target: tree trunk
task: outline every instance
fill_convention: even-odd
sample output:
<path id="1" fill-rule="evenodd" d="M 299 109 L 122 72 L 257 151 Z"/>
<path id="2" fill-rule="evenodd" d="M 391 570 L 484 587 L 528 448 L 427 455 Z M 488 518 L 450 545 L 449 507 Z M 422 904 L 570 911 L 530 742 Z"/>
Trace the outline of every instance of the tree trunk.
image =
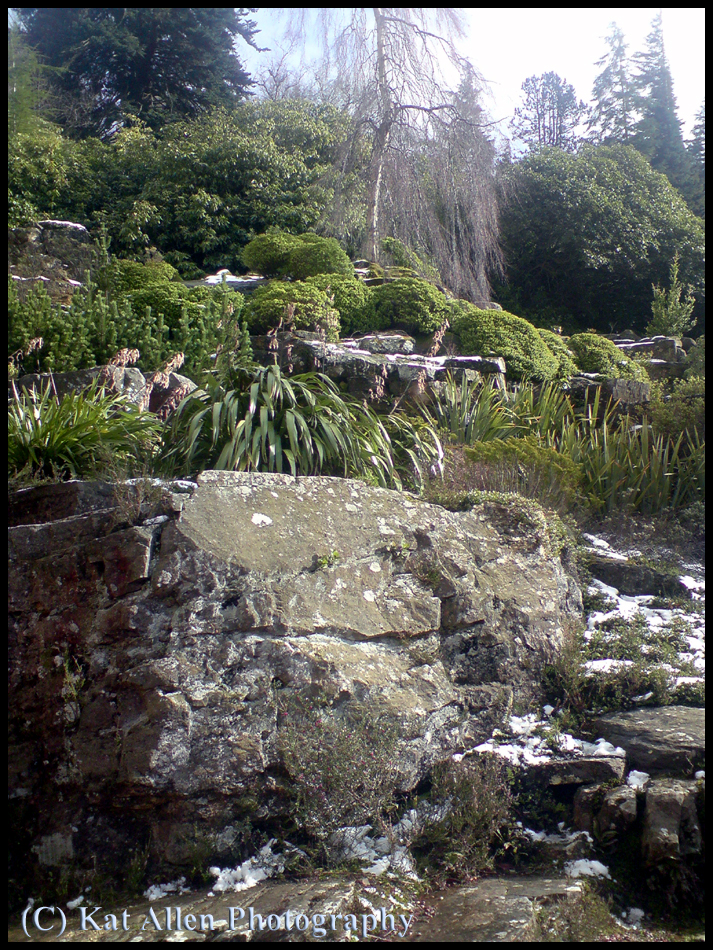
<path id="1" fill-rule="evenodd" d="M 384 42 L 385 27 L 384 16 L 381 8 L 373 8 L 376 26 L 377 46 L 377 81 L 380 110 L 380 121 L 376 130 L 369 170 L 369 178 L 367 192 L 367 223 L 363 251 L 366 259 L 376 262 L 380 245 L 379 220 L 379 211 L 383 174 L 384 160 L 394 119 L 393 105 L 386 75 L 386 58 Z"/>

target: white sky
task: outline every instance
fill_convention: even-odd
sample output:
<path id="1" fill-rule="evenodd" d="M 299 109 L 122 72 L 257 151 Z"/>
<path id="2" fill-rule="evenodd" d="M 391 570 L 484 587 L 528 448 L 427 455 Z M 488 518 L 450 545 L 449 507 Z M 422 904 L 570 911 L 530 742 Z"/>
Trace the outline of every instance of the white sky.
<path id="1" fill-rule="evenodd" d="M 463 10 L 469 26 L 467 39 L 458 43 L 460 50 L 489 82 L 492 96 L 483 103 L 493 119 L 502 119 L 501 131 L 508 134 L 507 124 L 521 98 L 521 84 L 530 76 L 552 71 L 574 86 L 578 98 L 589 103 L 594 79 L 601 70 L 593 64 L 608 51 L 604 41 L 610 22 L 616 22 L 623 32 L 631 55 L 645 49 L 645 39 L 659 8 L 603 8 L 589 9 L 517 8 L 507 9 L 469 8 Z M 705 8 L 664 8 L 662 12 L 665 48 L 672 74 L 684 138 L 688 138 L 705 94 Z M 256 38 L 258 45 L 277 49 L 285 22 L 277 8 L 260 8 L 252 16 L 261 31 Z M 270 57 L 269 53 L 257 54 L 240 42 L 240 55 L 249 71 L 254 72 Z"/>

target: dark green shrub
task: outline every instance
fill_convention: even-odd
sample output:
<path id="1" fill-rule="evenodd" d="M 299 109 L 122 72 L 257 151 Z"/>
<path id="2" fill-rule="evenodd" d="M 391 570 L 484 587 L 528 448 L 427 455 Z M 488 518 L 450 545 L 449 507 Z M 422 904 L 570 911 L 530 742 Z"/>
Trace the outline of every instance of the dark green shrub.
<path id="1" fill-rule="evenodd" d="M 559 380 L 569 379 L 573 375 L 577 374 L 577 367 L 565 341 L 558 334 L 539 327 L 537 331 L 553 355 L 558 361 L 558 367 L 555 378 Z"/>
<path id="2" fill-rule="evenodd" d="M 296 280 L 302 280 L 308 277 L 324 273 L 353 274 L 353 268 L 348 257 L 335 239 L 319 237 L 311 232 L 297 236 L 276 232 L 260 235 L 254 239 L 243 249 L 242 256 L 243 263 L 249 268 L 269 277 L 288 276 Z"/>
<path id="3" fill-rule="evenodd" d="M 597 373 L 607 378 L 621 378 L 647 381 L 649 377 L 644 367 L 635 362 L 624 354 L 612 341 L 592 333 L 581 333 L 570 337 L 568 344 L 569 348 L 574 354 L 577 365 L 580 371 L 587 373 Z"/>
<path id="4" fill-rule="evenodd" d="M 284 275 L 288 268 L 290 256 L 297 246 L 297 238 L 293 235 L 280 232 L 269 232 L 256 237 L 246 245 L 242 252 L 242 260 L 245 266 L 250 270 L 268 277 L 276 277 Z"/>
<path id="5" fill-rule="evenodd" d="M 432 333 L 439 328 L 448 314 L 447 300 L 444 295 L 431 284 L 419 278 L 403 277 L 374 288 L 373 295 L 376 317 L 379 323 L 385 327 L 397 327 L 408 332 L 424 334 Z"/>
<path id="6" fill-rule="evenodd" d="M 357 333 L 365 333 L 385 328 L 384 322 L 377 320 L 371 289 L 360 280 L 352 276 L 335 274 L 321 274 L 307 279 L 306 283 L 326 292 L 334 298 L 334 306 L 339 312 L 342 336 Z"/>
<path id="7" fill-rule="evenodd" d="M 481 310 L 463 300 L 451 305 L 451 328 L 460 340 L 461 351 L 465 355 L 500 356 L 505 359 L 508 376 L 516 380 L 528 378 L 538 381 L 554 380 L 559 372 L 560 360 L 549 348 L 534 326 L 527 321 L 505 311 Z"/>
<path id="8" fill-rule="evenodd" d="M 473 488 L 482 491 L 515 492 L 557 509 L 569 509 L 581 501 L 581 489 L 583 482 L 583 474 L 579 466 L 569 458 L 550 447 L 541 445 L 533 435 L 521 439 L 513 438 L 476 443 L 465 449 L 465 455 L 474 469 L 471 478 Z"/>
<path id="9" fill-rule="evenodd" d="M 245 318 L 252 333 L 260 333 L 279 326 L 282 321 L 285 328 L 292 322 L 296 329 L 315 330 L 322 328 L 329 340 L 338 340 L 340 324 L 338 311 L 331 304 L 329 294 L 315 286 L 304 282 L 288 283 L 273 281 L 253 292 L 245 308 Z"/>

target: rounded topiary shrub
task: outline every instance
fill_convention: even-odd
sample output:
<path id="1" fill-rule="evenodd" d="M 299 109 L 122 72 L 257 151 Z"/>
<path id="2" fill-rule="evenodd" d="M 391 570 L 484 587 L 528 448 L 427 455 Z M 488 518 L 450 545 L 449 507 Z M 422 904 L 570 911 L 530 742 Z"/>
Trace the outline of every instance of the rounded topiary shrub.
<path id="1" fill-rule="evenodd" d="M 272 232 L 257 236 L 243 249 L 242 260 L 246 267 L 268 277 L 288 276 L 296 280 L 303 280 L 308 277 L 324 273 L 353 275 L 353 266 L 348 257 L 335 239 L 319 237 L 311 232 L 298 236 L 277 232 Z"/>
<path id="2" fill-rule="evenodd" d="M 291 252 L 288 265 L 288 275 L 297 281 L 320 274 L 336 274 L 353 275 L 354 268 L 347 255 L 334 238 L 323 238 L 313 234 L 303 234 L 298 237 L 299 242 Z"/>
<path id="3" fill-rule="evenodd" d="M 158 261 L 145 264 L 128 260 L 115 260 L 102 268 L 100 276 L 102 284 L 106 284 L 108 289 L 116 295 L 122 295 L 158 284 L 169 284 L 176 285 L 180 280 L 180 275 L 174 267 L 165 261 Z"/>
<path id="4" fill-rule="evenodd" d="M 372 290 L 376 318 L 384 328 L 397 327 L 411 333 L 429 334 L 439 328 L 448 315 L 448 302 L 445 296 L 435 287 L 423 279 L 410 277 L 404 277 L 376 287 Z"/>
<path id="5" fill-rule="evenodd" d="M 459 338 L 462 355 L 499 356 L 504 358 L 508 376 L 516 380 L 529 379 L 540 381 L 555 380 L 559 369 L 559 360 L 552 352 L 534 326 L 527 321 L 505 311 L 481 310 L 464 301 L 459 301 L 451 307 L 451 328 Z"/>
<path id="6" fill-rule="evenodd" d="M 316 287 L 333 297 L 335 307 L 339 312 L 342 336 L 357 333 L 366 333 L 386 328 L 385 322 L 377 319 L 371 290 L 364 282 L 352 276 L 336 274 L 321 274 L 307 279 L 306 283 Z"/>
<path id="7" fill-rule="evenodd" d="M 543 340 L 552 354 L 558 361 L 558 367 L 556 377 L 559 380 L 569 379 L 573 375 L 577 373 L 577 366 L 570 351 L 562 337 L 555 333 L 546 329 L 538 328 L 537 332 Z"/>
<path id="8" fill-rule="evenodd" d="M 241 255 L 243 263 L 248 269 L 267 277 L 277 277 L 286 273 L 291 254 L 298 245 L 298 238 L 294 235 L 277 232 L 271 232 L 257 236 L 244 247 Z"/>
<path id="9" fill-rule="evenodd" d="M 286 329 L 292 323 L 295 329 L 312 330 L 323 329 L 328 340 L 338 340 L 340 324 L 338 311 L 334 308 L 327 292 L 305 282 L 286 283 L 278 281 L 273 281 L 252 293 L 245 307 L 244 315 L 251 333 L 262 333 L 279 326 L 281 322 Z"/>
<path id="10" fill-rule="evenodd" d="M 570 337 L 568 344 L 569 348 L 573 353 L 579 370 L 586 373 L 596 373 L 608 378 L 621 378 L 645 381 L 649 378 L 645 368 L 628 357 L 610 340 L 592 333 L 581 333 Z"/>

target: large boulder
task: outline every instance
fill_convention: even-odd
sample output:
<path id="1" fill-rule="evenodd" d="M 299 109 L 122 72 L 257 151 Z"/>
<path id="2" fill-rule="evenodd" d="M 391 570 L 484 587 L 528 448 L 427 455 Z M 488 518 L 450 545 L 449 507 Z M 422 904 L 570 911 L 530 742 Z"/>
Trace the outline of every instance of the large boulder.
<path id="1" fill-rule="evenodd" d="M 32 489 L 12 498 L 10 540 L 11 791 L 24 850 L 46 863 L 85 862 L 103 854 L 114 863 L 126 860 L 137 840 L 152 842 L 153 857 L 161 863 L 187 861 L 195 828 L 217 842 L 225 827 L 250 815 L 268 821 L 282 814 L 277 697 L 319 698 L 341 715 L 357 706 L 388 717 L 401 731 L 395 759 L 402 790 L 412 789 L 434 763 L 486 739 L 515 702 L 526 704 L 538 697 L 539 673 L 559 650 L 563 627 L 582 605 L 579 590 L 564 569 L 544 523 L 527 522 L 506 504 L 483 505 L 464 513 L 452 513 L 412 497 L 342 479 L 206 472 L 197 481 L 154 486 L 161 500 L 147 513 L 135 496 L 140 484 L 99 487 L 78 482 Z"/>

